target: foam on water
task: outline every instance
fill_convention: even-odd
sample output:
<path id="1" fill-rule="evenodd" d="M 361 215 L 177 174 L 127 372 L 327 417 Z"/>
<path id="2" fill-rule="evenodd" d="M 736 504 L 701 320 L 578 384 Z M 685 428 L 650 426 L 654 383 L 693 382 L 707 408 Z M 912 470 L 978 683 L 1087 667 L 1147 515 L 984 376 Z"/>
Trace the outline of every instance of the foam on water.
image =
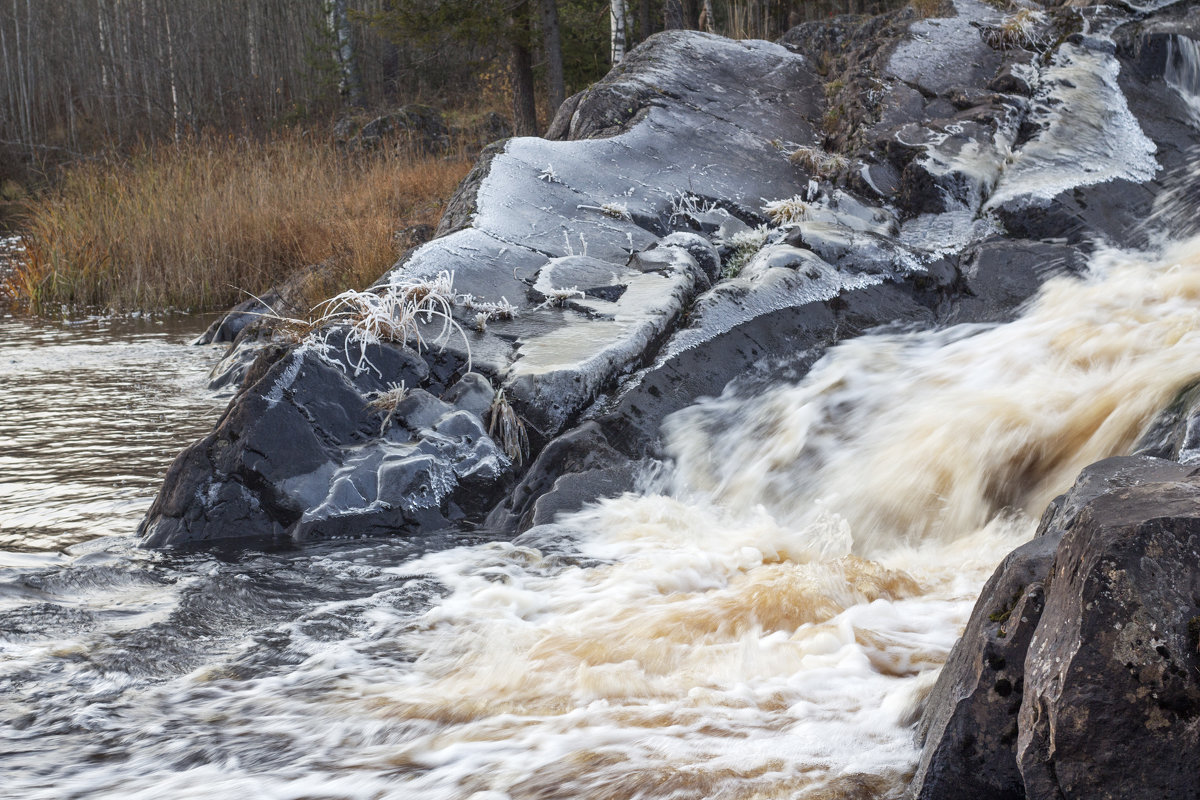
<path id="1" fill-rule="evenodd" d="M 1192 239 L 1159 255 L 1102 252 L 1086 279 L 1053 279 L 1013 324 L 862 337 L 836 347 L 801 381 L 750 397 L 733 390 L 679 413 L 666 426 L 674 466 L 649 480 L 654 489 L 609 500 L 518 539 L 441 551 L 411 560 L 373 548 L 272 562 L 270 582 L 252 579 L 261 557 L 234 568 L 201 557 L 184 566 L 149 625 L 193 623 L 201 601 L 258 609 L 279 584 L 314 587 L 266 616 L 276 621 L 242 636 L 249 612 L 236 611 L 209 647 L 220 655 L 179 657 L 180 669 L 147 680 L 135 667 L 88 671 L 115 647 L 76 632 L 10 646 L 22 675 L 48 669 L 67 653 L 88 653 L 57 686 L 64 704 L 51 709 L 99 745 L 106 757 L 6 775 L 9 788 L 29 797 L 330 797 L 531 800 L 535 798 L 803 798 L 853 790 L 889 796 L 900 789 L 917 756 L 910 726 L 982 583 L 1002 555 L 1032 534 L 1032 518 L 1087 462 L 1127 450 L 1155 413 L 1200 371 L 1200 242 Z M 146 577 L 136 568 L 108 601 L 92 596 L 89 607 L 136 598 Z M 44 739 L 12 733 L 24 753 Z M 121 637 L 147 636 L 141 622 Z"/>

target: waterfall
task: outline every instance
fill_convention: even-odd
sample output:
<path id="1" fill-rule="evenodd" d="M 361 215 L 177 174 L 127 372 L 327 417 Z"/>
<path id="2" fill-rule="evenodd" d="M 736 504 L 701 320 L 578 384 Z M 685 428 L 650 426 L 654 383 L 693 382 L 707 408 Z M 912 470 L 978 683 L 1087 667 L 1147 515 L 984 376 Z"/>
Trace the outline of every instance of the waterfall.
<path id="1" fill-rule="evenodd" d="M 1194 121 L 1200 125 L 1200 44 L 1188 37 L 1173 34 L 1168 40 L 1166 64 L 1163 77 L 1166 83 L 1176 91 L 1187 105 Z"/>
<path id="2" fill-rule="evenodd" d="M 1084 277 L 1053 277 L 1012 323 L 863 336 L 835 346 L 801 379 L 763 389 L 736 385 L 667 419 L 667 464 L 646 475 L 642 491 L 612 498 L 507 542 L 477 544 L 420 555 L 404 540 L 277 556 L 254 554 L 233 564 L 197 554 L 172 562 L 85 549 L 29 584 L 48 600 L 35 608 L 107 609 L 78 628 L 17 625 L 0 664 L 0 682 L 40 712 L 14 733 L 10 789 L 25 796 L 102 798 L 248 796 L 410 797 L 425 800 L 580 800 L 891 796 L 902 788 L 918 757 L 911 727 L 986 578 L 1005 554 L 1031 536 L 1042 507 L 1089 462 L 1131 449 L 1154 415 L 1200 374 L 1200 235 L 1152 253 L 1099 250 Z M 119 758 L 84 759 L 99 735 L 119 749 Z M 246 636 L 246 624 L 277 607 L 271 628 Z M 43 769 L 46 741 L 71 757 Z"/>
<path id="3" fill-rule="evenodd" d="M 1159 409 L 1200 373 L 1200 238 L 1158 256 L 1110 251 L 1096 255 L 1087 278 L 1052 278 L 1018 321 L 1007 324 L 961 326 L 940 331 L 866 336 L 835 347 L 803 380 L 749 398 L 733 389 L 677 414 L 666 426 L 673 466 L 647 491 L 609 500 L 512 543 L 439 553 L 398 570 L 404 576 L 430 575 L 450 591 L 442 602 L 393 640 L 397 649 L 417 655 L 413 670 L 386 679 L 354 679 L 330 701 L 349 712 L 408 722 L 418 732 L 389 755 L 419 772 L 411 785 L 425 797 L 507 796 L 511 798 L 569 795 L 580 799 L 636 795 L 653 787 L 656 797 L 796 796 L 853 781 L 899 781 L 915 756 L 908 726 L 984 580 L 1000 556 L 1033 533 L 1033 517 L 1091 461 L 1129 450 Z"/>

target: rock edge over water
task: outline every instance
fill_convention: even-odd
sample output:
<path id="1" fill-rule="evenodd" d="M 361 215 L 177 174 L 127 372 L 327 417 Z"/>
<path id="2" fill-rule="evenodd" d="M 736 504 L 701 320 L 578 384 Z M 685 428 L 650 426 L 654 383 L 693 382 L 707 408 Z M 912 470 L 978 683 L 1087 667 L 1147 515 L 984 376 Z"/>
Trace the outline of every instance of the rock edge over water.
<path id="1" fill-rule="evenodd" d="M 1008 319 L 1048 276 L 1079 269 L 1097 238 L 1124 245 L 1141 243 L 1154 198 L 1197 138 L 1183 99 L 1160 79 L 1165 64 L 1148 55 L 1174 23 L 1156 20 L 1150 40 L 1131 27 L 1115 39 L 1081 36 L 1076 11 L 1055 10 L 1039 20 L 1035 48 L 996 43 L 1004 12 L 974 0 L 957 0 L 954 17 L 921 20 L 910 10 L 802 25 L 774 45 L 678 31 L 653 37 L 601 82 L 564 105 L 550 132 L 560 139 L 514 138 L 489 147 L 450 205 L 436 238 L 407 255 L 379 284 L 453 281 L 455 331 L 431 346 L 359 339 L 344 325 L 296 340 L 239 333 L 220 380 L 241 384 L 215 431 L 180 455 L 140 530 L 147 546 L 349 537 L 481 526 L 507 537 L 596 498 L 631 489 L 641 460 L 658 456 L 658 427 L 666 415 L 730 385 L 751 387 L 803 372 L 831 343 L 886 323 L 911 327 Z M 1046 161 L 1072 110 L 1078 72 L 1120 76 L 1096 87 L 1117 111 L 1125 140 L 1095 143 L 1087 155 L 1104 180 Z M 497 433 L 497 419 L 520 419 L 528 439 L 528 453 Z M 1049 197 L 1031 176 L 1041 167 L 1057 175 Z"/>
<path id="2" fill-rule="evenodd" d="M 910 794 L 911 798 L 1192 798 L 1200 795 L 1192 770 L 1200 749 L 1200 539 L 1200 468 L 1145 456 L 1111 458 L 1086 468 L 1072 489 L 1048 508 L 1035 539 L 1006 557 L 984 589 L 964 633 L 938 679 L 919 729 L 926 742 Z"/>

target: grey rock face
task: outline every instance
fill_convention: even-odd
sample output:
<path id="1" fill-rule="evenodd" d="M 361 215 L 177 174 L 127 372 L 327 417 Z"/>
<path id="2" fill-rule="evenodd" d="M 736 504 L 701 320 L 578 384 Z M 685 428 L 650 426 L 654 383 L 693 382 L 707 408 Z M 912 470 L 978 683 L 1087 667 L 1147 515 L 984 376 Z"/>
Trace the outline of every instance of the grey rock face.
<path id="1" fill-rule="evenodd" d="M 697 297 L 720 279 L 721 257 L 711 238 L 722 223 L 758 223 L 763 200 L 797 195 L 809 179 L 773 141 L 780 130 L 801 141 L 815 141 L 811 120 L 820 116 L 820 87 L 801 58 L 776 44 L 733 42 L 700 34 L 673 33 L 657 37 L 573 106 L 572 138 L 604 133 L 612 138 L 583 141 L 508 140 L 489 149 L 455 198 L 435 238 L 379 282 L 433 280 L 452 273 L 462 333 L 421 352 L 375 345 L 369 354 L 342 332 L 324 333 L 326 345 L 268 351 L 274 365 L 256 371 L 246 348 L 230 357 L 224 380 L 242 385 L 218 431 L 180 457 L 142 528 L 148 546 L 255 536 L 315 537 L 412 531 L 475 518 L 499 499 L 514 471 L 512 442 L 493 441 L 496 392 L 502 388 L 536 448 L 568 428 L 605 392 L 653 358 Z M 402 383 L 408 393 L 383 417 L 369 405 L 374 397 Z M 479 374 L 464 377 L 469 362 Z"/>

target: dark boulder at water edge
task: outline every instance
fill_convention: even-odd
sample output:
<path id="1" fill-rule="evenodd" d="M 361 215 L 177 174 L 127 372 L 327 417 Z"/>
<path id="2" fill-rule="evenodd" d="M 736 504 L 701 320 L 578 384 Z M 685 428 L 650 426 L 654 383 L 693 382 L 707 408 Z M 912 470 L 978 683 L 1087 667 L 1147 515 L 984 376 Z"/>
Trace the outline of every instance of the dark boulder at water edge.
<path id="1" fill-rule="evenodd" d="M 1039 9 L 1020 18 L 978 0 L 956 0 L 927 20 L 910 9 L 803 24 L 777 42 L 735 42 L 696 32 L 660 33 L 636 49 L 606 79 L 563 104 L 546 138 L 513 138 L 490 146 L 453 200 L 433 240 L 411 252 L 368 293 L 344 295 L 318 331 L 256 336 L 253 323 L 238 333 L 221 379 L 241 384 L 215 431 L 179 456 L 140 531 L 151 547 L 429 533 L 455 526 L 509 538 L 599 498 L 633 489 L 643 463 L 660 457 L 663 418 L 705 396 L 745 392 L 803 374 L 831 344 L 883 325 L 905 330 L 1010 320 L 1048 277 L 1079 272 L 1098 244 L 1141 247 L 1160 229 L 1195 232 L 1188 164 L 1200 139 L 1200 12 L 1184 4 Z M 925 747 L 909 793 L 915 798 L 1193 797 L 1200 794 L 1189 770 L 1200 746 L 1200 476 L 1194 462 L 1197 409 L 1190 393 L 1165 412 L 1134 456 L 1095 463 L 1046 513 L 1036 538 L 1007 557 L 989 583 L 927 704 L 919 729 Z"/>
<path id="2" fill-rule="evenodd" d="M 913 798 L 1115 798 L 1200 796 L 1193 772 L 1200 745 L 1200 467 L 1143 456 L 1110 458 L 1086 469 L 1072 489 L 1049 507 L 1035 539 L 1006 558 L 984 589 L 965 632 L 940 675 L 920 727 L 926 742 L 912 791 Z"/>

